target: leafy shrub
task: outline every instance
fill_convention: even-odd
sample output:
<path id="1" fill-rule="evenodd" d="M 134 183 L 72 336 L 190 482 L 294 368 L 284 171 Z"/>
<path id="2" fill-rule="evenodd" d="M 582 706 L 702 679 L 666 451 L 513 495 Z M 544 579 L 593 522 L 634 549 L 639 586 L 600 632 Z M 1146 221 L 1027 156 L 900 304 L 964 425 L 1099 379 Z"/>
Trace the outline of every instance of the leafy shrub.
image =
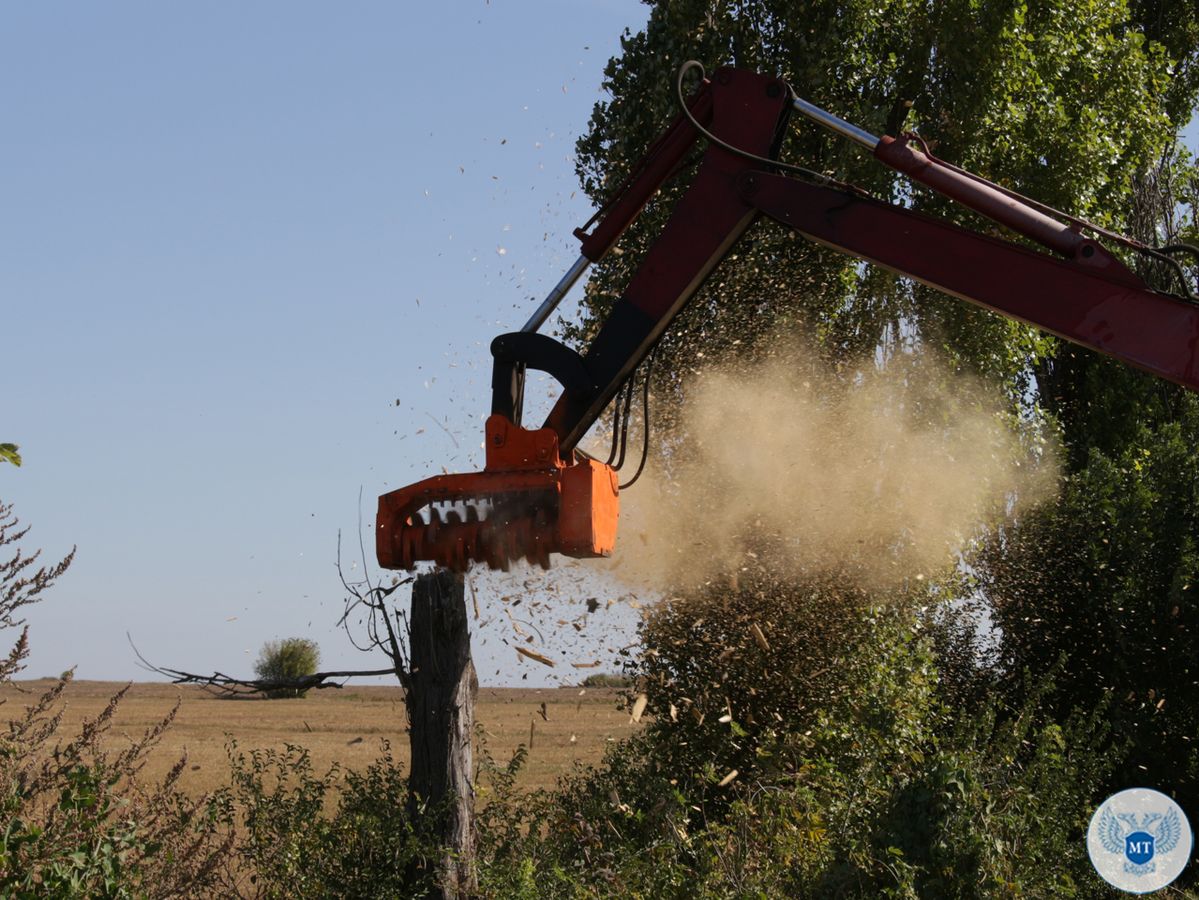
<path id="1" fill-rule="evenodd" d="M 509 789 L 515 773 L 498 769 L 501 784 L 480 815 L 480 882 L 487 897 L 854 897 L 1093 896 L 1103 890 L 1085 855 L 1084 830 L 1105 777 L 1123 757 L 1107 733 L 1107 703 L 1055 720 L 1053 677 L 1030 678 L 1018 708 L 992 698 L 961 706 L 966 663 L 951 661 L 960 672 L 948 693 L 941 683 L 937 650 L 973 639 L 930 627 L 939 621 L 913 605 L 928 594 L 896 594 L 888 604 L 828 575 L 801 582 L 780 582 L 765 571 L 745 572 L 738 586 L 712 586 L 652 610 L 641 626 L 643 654 L 626 672 L 646 694 L 653 717 L 639 734 L 612 746 L 599 766 L 576 770 L 555 789 L 517 797 Z"/>
<path id="2" fill-rule="evenodd" d="M 295 686 L 295 682 L 317 673 L 320 659 L 319 647 L 315 642 L 308 639 L 292 637 L 281 640 L 269 641 L 264 644 L 254 667 L 258 679 L 264 683 L 262 688 L 265 695 L 272 698 L 302 698 L 307 692 L 305 688 Z"/>
<path id="3" fill-rule="evenodd" d="M 555 790 L 509 800 L 480 817 L 480 876 L 487 897 L 855 897 L 1094 896 L 1103 890 L 1086 857 L 1084 832 L 1097 787 L 1121 757 L 1107 736 L 1105 706 L 1056 724 L 1043 714 L 1051 683 L 1041 678 L 1024 707 L 1010 711 L 995 703 L 978 713 L 952 718 L 938 698 L 936 672 L 928 642 L 897 618 L 875 617 L 878 638 L 845 660 L 845 688 L 806 714 L 800 731 L 780 724 L 771 743 L 756 742 L 764 764 L 722 785 L 725 774 L 710 766 L 693 778 L 671 770 L 667 732 L 652 727 L 612 747 L 599 767 L 576 771 Z"/>
<path id="4" fill-rule="evenodd" d="M 1055 702 L 1066 709 L 1093 706 L 1105 693 L 1116 695 L 1110 711 L 1115 726 L 1133 739 L 1128 766 L 1106 787 L 1110 791 L 1146 784 L 1168 785 L 1184 808 L 1199 805 L 1199 749 L 1193 739 L 1199 727 L 1199 603 L 1194 599 L 1199 578 L 1199 450 L 1199 397 L 1178 396 L 1179 420 L 1151 428 L 1111 417 L 1130 433 L 1129 445 L 1110 455 L 1094 447 L 1083 457 L 1084 467 L 1064 480 L 1059 501 L 1003 529 L 980 556 L 975 570 L 994 607 L 994 619 L 1001 632 L 1004 669 L 1016 675 L 1000 688 L 1016 699 L 1023 692 L 1022 671 L 1045 671 L 1065 655 L 1069 661 L 1057 678 L 1061 690 Z"/>
<path id="5" fill-rule="evenodd" d="M 437 816 L 432 810 L 417 823 L 409 816 L 407 784 L 402 766 L 396 761 L 386 740 L 380 756 L 363 772 L 342 772 L 336 765 L 322 775 L 315 774 L 307 749 L 288 744 L 282 752 L 271 749 L 243 751 L 232 740 L 228 747 L 232 773 L 231 787 L 221 793 L 228 824 L 242 835 L 235 850 L 241 877 L 228 887 L 239 894 L 268 898 L 358 898 L 423 896 L 434 884 L 434 861 L 440 855 L 429 826 Z"/>
<path id="6" fill-rule="evenodd" d="M 765 565 L 755 564 L 742 571 L 736 585 L 714 583 L 654 607 L 641 625 L 642 656 L 627 671 L 645 691 L 658 758 L 679 779 L 704 783 L 710 770 L 725 774 L 736 769 L 743 778 L 776 765 L 773 749 L 787 732 L 802 732 L 817 724 L 819 712 L 864 680 L 894 677 L 894 673 L 878 673 L 876 662 L 892 635 L 907 634 L 916 625 L 908 596 L 881 598 L 834 574 L 815 574 L 804 580 L 783 579 Z"/>

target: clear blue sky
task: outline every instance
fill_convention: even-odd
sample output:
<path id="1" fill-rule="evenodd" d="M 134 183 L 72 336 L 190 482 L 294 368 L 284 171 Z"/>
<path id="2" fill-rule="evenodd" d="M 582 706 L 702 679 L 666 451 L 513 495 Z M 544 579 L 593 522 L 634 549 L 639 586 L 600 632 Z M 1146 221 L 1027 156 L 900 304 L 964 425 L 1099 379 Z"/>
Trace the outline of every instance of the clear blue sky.
<path id="1" fill-rule="evenodd" d="M 0 147 L 0 282 L 4 387 L 0 439 L 21 444 L 25 467 L 0 466 L 0 497 L 12 503 L 50 559 L 78 545 L 77 563 L 43 604 L 32 609 L 32 675 L 54 674 L 76 663 L 82 678 L 143 678 L 124 639 L 127 630 L 155 661 L 180 668 L 246 673 L 263 640 L 300 634 L 319 641 L 328 667 L 373 667 L 383 662 L 356 654 L 334 626 L 342 605 L 334 563 L 338 533 L 345 535 L 347 568 L 362 565 L 356 532 L 370 525 L 377 494 L 440 471 L 476 469 L 488 391 L 490 338 L 519 326 L 578 253 L 570 233 L 591 211 L 576 189 L 572 150 L 597 100 L 601 71 L 625 28 L 640 29 L 649 9 L 634 0 L 463 0 L 451 3 L 122 3 L 5 5 L 0 13 L 0 101 L 6 132 Z M 569 661 L 603 658 L 631 640 L 636 612 L 620 601 L 573 630 L 587 597 L 618 601 L 619 591 L 567 567 L 547 579 L 477 577 L 476 655 L 485 685 L 578 678 Z M 498 597 L 524 594 L 517 627 L 546 638 L 538 649 L 563 661 L 553 672 L 517 659 L 509 645 L 515 631 Z"/>
<path id="2" fill-rule="evenodd" d="M 490 338 L 519 326 L 578 253 L 571 231 L 591 210 L 576 188 L 572 150 L 598 98 L 602 70 L 625 28 L 640 29 L 649 10 L 634 0 L 463 0 L 454 3 L 6 4 L 0 15 L 0 100 L 6 136 L 0 147 L 0 285 L 4 308 L 2 440 L 21 444 L 24 468 L 0 467 L 0 490 L 50 557 L 79 545 L 77 563 L 43 604 L 31 610 L 31 677 L 78 665 L 79 678 L 143 678 L 124 637 L 128 630 L 151 659 L 180 668 L 246 673 L 263 640 L 295 634 L 317 639 L 329 667 L 383 665 L 352 650 L 334 626 L 342 605 L 334 563 L 339 530 L 358 566 L 359 490 L 368 534 L 377 494 L 440 471 L 476 469 L 488 394 Z M 620 605 L 591 619 L 594 646 L 570 646 L 577 632 L 554 623 L 580 615 L 586 596 L 619 596 L 567 570 L 559 574 L 531 620 L 547 638 L 539 649 L 564 661 L 554 672 L 514 660 L 511 625 L 495 596 L 523 590 L 519 579 L 477 581 L 483 614 L 474 642 L 484 684 L 579 676 L 567 664 L 629 641 L 635 614 Z"/>

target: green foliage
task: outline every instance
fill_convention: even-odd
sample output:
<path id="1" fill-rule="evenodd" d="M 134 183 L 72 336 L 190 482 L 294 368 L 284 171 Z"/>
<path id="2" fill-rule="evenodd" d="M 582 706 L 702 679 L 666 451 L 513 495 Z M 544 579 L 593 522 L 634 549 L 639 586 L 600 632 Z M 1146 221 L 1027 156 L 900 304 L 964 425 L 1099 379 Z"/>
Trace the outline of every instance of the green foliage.
<path id="1" fill-rule="evenodd" d="M 139 795 L 133 786 L 115 787 L 125 774 L 102 761 L 65 766 L 56 773 L 57 801 L 40 806 L 32 821 L 18 817 L 17 810 L 28 809 L 29 795 L 21 791 L 9 792 L 3 810 L 6 829 L 0 840 L 0 896 L 16 898 L 84 896 L 102 898 L 177 896 L 215 884 L 217 871 L 230 841 L 220 841 L 218 827 L 206 804 L 188 804 L 169 788 L 152 799 Z"/>
<path id="2" fill-rule="evenodd" d="M 1042 671 L 1063 655 L 1069 662 L 1059 677 L 1061 706 L 1087 705 L 1110 693 L 1114 722 L 1133 739 L 1128 776 L 1135 782 L 1168 785 L 1184 804 L 1199 802 L 1199 751 L 1195 747 L 1199 645 L 1199 495 L 1194 473 L 1199 470 L 1199 403 L 1193 395 L 1177 396 L 1184 409 L 1178 419 L 1155 428 L 1142 424 L 1112 455 L 1092 447 L 1083 466 L 1066 480 L 1059 502 L 1005 529 L 983 554 L 978 572 L 1004 634 L 1003 660 L 1008 671 Z M 1021 685 L 1011 684 L 1008 691 L 1018 693 Z"/>
<path id="3" fill-rule="evenodd" d="M 1109 780 L 1106 790 L 1149 783 L 1171 790 L 1185 806 L 1199 801 L 1199 752 L 1192 746 L 1199 697 L 1194 660 L 1199 649 L 1199 606 L 1194 595 L 1199 574 L 1199 489 L 1194 476 L 1199 467 L 1199 396 L 1087 353 L 1063 349 L 1037 372 L 1044 404 L 1060 425 L 1067 473 L 1057 502 L 998 531 L 977 559 L 979 586 L 994 608 L 994 622 L 1002 629 L 1001 662 L 1008 676 L 1002 688 L 1015 699 L 1024 688 L 1011 673 L 1044 671 L 1062 657 L 1068 661 L 1058 679 L 1057 711 L 1092 705 L 1109 696 L 1113 726 L 1132 737 L 1128 766 Z M 1187 154 L 1174 150 L 1139 180 L 1136 194 L 1139 237 L 1174 242 L 1195 226 L 1197 172 Z M 1150 269 L 1144 274 L 1177 291 L 1174 274 Z"/>
<path id="4" fill-rule="evenodd" d="M 0 443 L 0 462 L 8 462 L 19 467 L 23 463 L 18 451 L 19 447 L 15 444 L 9 443 Z"/>
<path id="5" fill-rule="evenodd" d="M 1171 82 L 1166 90 L 1165 105 L 1173 122 L 1184 124 L 1194 112 L 1195 100 L 1199 87 L 1199 9 L 1193 4 L 1181 3 L 1176 0 L 1131 0 L 1132 17 L 1148 39 L 1163 46 L 1171 63 Z"/>
<path id="6" fill-rule="evenodd" d="M 416 822 L 407 813 L 408 793 L 402 767 L 395 761 L 388 743 L 383 741 L 381 755 L 363 772 L 342 772 L 335 766 L 323 775 L 315 774 L 307 751 L 298 746 L 244 752 L 232 741 L 228 748 L 231 765 L 231 787 L 220 795 L 227 825 L 241 836 L 235 849 L 242 877 L 235 887 L 239 894 L 270 898 L 358 898 L 422 896 L 435 883 L 432 862 L 439 852 L 426 827 L 437 817 L 429 810 Z"/>
<path id="7" fill-rule="evenodd" d="M 269 641 L 264 644 L 254 667 L 255 674 L 262 683 L 261 689 L 268 698 L 302 698 L 307 692 L 306 688 L 295 683 L 316 673 L 319 667 L 320 655 L 318 644 L 308 639 L 295 637 L 286 639 Z"/>
<path id="8" fill-rule="evenodd" d="M 647 711 L 654 716 L 646 728 L 658 747 L 655 758 L 676 777 L 705 783 L 734 769 L 747 776 L 778 765 L 775 746 L 786 732 L 801 732 L 816 724 L 816 717 L 851 684 L 870 678 L 880 651 L 880 621 L 896 629 L 907 616 L 900 604 L 868 614 L 873 597 L 842 574 L 813 575 L 804 580 L 778 578 L 766 566 L 756 565 L 739 574 L 738 585 L 716 584 L 659 605 L 647 616 L 642 629 L 643 654 L 633 668 L 648 697 Z M 912 671 L 912 687 L 922 677 Z"/>
<path id="9" fill-rule="evenodd" d="M 755 736 L 729 722 L 659 721 L 610 750 L 600 768 L 578 771 L 553 791 L 515 799 L 501 790 L 480 817 L 481 879 L 488 897 L 860 897 L 1093 896 L 1100 883 L 1086 856 L 1083 835 L 1097 787 L 1122 757 L 1109 738 L 1104 705 L 1055 723 L 1044 714 L 1053 683 L 1047 677 L 1030 684 L 1023 707 L 1012 709 L 991 701 L 973 715 L 956 717 L 940 700 L 934 657 L 918 623 L 897 611 L 861 610 L 865 629 L 855 648 L 845 648 L 840 689 L 816 698 Z M 760 761 L 729 781 L 722 764 L 687 770 L 693 758 L 678 747 L 698 739 L 713 759 L 751 744 Z M 782 622 L 773 630 L 781 645 L 790 622 Z"/>
<path id="10" fill-rule="evenodd" d="M 604 82 L 611 99 L 599 104 L 578 147 L 579 175 L 592 200 L 601 201 L 673 114 L 673 72 L 687 58 L 780 73 L 802 96 L 879 134 L 896 100 L 914 100 L 907 126 L 916 126 L 941 156 L 1047 203 L 1124 228 L 1133 175 L 1151 165 L 1188 118 L 1195 99 L 1199 43 L 1179 38 L 1199 27 L 1199 11 L 1185 0 L 1130 4 L 1122 0 L 987 3 L 959 0 L 931 5 L 913 0 L 713 3 L 692 0 L 654 4 L 644 33 L 625 36 L 622 55 L 608 62 Z M 1015 399 L 1026 391 L 1029 366 L 1053 351 L 1053 343 L 1029 329 L 918 288 L 764 224 L 747 237 L 700 292 L 664 341 L 657 368 L 662 386 L 672 383 L 702 351 L 708 360 L 746 351 L 781 330 L 802 328 L 833 358 L 854 358 L 913 338 L 940 347 L 963 368 L 1005 379 Z M 900 178 L 842 140 L 811 125 L 796 125 L 789 130 L 782 156 L 941 216 L 970 217 L 934 194 L 904 189 Z M 592 334 L 665 219 L 680 188 L 672 185 L 625 236 L 622 255 L 605 258 L 590 281 L 581 324 L 566 329 L 576 339 Z"/>

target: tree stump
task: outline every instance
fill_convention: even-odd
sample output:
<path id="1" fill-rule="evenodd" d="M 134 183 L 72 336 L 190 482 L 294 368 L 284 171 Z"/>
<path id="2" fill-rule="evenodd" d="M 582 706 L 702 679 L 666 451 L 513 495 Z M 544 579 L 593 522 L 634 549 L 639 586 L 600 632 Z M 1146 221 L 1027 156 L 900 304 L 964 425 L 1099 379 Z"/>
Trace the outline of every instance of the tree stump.
<path id="1" fill-rule="evenodd" d="M 413 587 L 409 634 L 409 667 L 406 701 L 410 727 L 411 758 L 409 784 L 409 804 L 414 823 L 423 812 L 439 814 L 439 833 L 446 852 L 440 862 L 440 896 L 448 900 L 472 896 L 478 886 L 475 872 L 473 758 L 474 710 L 478 684 L 470 650 L 470 638 L 462 575 L 442 570 L 418 576 Z"/>

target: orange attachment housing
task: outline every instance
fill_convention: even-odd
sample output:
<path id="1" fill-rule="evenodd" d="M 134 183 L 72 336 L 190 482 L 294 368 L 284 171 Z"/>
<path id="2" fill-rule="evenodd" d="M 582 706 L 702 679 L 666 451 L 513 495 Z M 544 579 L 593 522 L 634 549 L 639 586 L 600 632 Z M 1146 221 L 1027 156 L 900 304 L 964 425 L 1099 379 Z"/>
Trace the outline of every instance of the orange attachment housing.
<path id="1" fill-rule="evenodd" d="M 567 462 L 560 457 L 557 433 L 547 428 L 530 430 L 518 427 L 503 415 L 494 414 L 486 421 L 486 466 L 483 472 L 436 476 L 380 496 L 376 521 L 376 551 L 381 568 L 410 570 L 420 561 L 430 561 L 449 569 L 463 571 L 473 562 L 486 562 L 491 568 L 507 570 L 511 560 L 525 558 L 548 569 L 551 552 L 578 558 L 608 557 L 614 549 L 619 511 L 618 475 L 611 467 L 590 458 Z"/>

